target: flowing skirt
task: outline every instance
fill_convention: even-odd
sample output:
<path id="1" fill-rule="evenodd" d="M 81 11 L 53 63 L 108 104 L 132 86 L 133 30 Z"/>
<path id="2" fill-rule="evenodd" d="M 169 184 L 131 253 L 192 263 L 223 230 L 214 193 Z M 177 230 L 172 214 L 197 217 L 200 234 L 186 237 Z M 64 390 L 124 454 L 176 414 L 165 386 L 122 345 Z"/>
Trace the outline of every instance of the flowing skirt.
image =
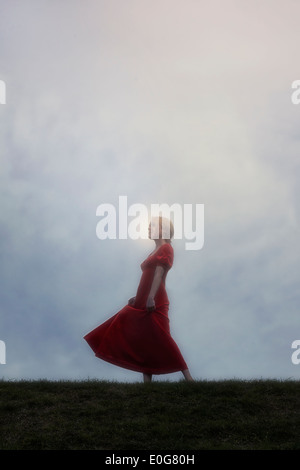
<path id="1" fill-rule="evenodd" d="M 164 305 L 151 312 L 128 305 L 125 305 L 120 311 L 83 337 L 87 342 L 97 357 L 115 365 L 128 369 L 149 374 L 163 374 L 185 370 L 187 366 L 176 343 L 171 336 L 169 326 L 168 309 L 168 305 Z"/>

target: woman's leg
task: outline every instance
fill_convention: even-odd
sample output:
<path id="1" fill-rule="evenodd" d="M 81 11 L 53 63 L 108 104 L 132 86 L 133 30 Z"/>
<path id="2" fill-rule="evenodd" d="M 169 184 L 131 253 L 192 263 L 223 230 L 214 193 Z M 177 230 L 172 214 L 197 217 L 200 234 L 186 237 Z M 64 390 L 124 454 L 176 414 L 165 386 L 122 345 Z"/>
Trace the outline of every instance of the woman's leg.
<path id="1" fill-rule="evenodd" d="M 183 374 L 185 379 L 188 381 L 194 381 L 194 380 L 191 375 L 189 369 L 186 369 L 182 371 Z"/>
<path id="2" fill-rule="evenodd" d="M 144 372 L 143 376 L 145 384 L 147 382 L 151 382 L 152 378 L 152 374 L 145 374 Z"/>

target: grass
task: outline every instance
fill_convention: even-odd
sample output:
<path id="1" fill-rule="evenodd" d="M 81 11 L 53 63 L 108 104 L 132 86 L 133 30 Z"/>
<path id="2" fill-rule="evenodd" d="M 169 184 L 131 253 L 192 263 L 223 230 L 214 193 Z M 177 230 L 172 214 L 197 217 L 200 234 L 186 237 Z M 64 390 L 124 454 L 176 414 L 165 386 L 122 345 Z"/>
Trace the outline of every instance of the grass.
<path id="1" fill-rule="evenodd" d="M 61 382 L 39 381 L 0 381 L 0 450 L 119 450 L 225 450 L 300 450 L 300 381 L 261 380 L 249 381 L 230 380 L 222 381 L 173 382 L 133 383 L 129 384 L 100 381 Z"/>

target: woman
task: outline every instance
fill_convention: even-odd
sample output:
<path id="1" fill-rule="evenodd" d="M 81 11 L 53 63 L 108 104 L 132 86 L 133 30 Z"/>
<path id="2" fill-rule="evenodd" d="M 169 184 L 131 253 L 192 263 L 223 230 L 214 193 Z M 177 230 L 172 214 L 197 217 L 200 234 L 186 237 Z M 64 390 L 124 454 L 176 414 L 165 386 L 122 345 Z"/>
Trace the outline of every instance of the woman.
<path id="1" fill-rule="evenodd" d="M 106 361 L 125 368 L 143 373 L 144 382 L 151 382 L 153 374 L 164 374 L 181 371 L 186 381 L 194 381 L 177 345 L 171 336 L 168 317 L 169 301 L 165 287 L 165 281 L 168 270 L 172 267 L 174 254 L 171 242 L 174 232 L 172 222 L 160 216 L 151 220 L 148 230 L 149 238 L 154 240 L 156 245 L 155 249 L 141 264 L 142 274 L 136 296 L 130 299 L 125 307 L 105 322 L 87 334 L 84 338 L 92 349 L 96 356 Z"/>

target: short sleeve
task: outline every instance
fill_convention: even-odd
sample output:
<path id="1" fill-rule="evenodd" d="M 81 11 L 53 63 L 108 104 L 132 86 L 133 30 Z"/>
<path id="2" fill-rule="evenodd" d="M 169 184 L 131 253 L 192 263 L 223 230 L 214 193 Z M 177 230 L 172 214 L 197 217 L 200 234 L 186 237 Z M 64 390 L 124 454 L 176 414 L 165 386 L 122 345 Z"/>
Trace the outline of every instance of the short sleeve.
<path id="1" fill-rule="evenodd" d="M 174 258 L 174 253 L 173 248 L 169 243 L 165 243 L 158 251 L 155 258 L 155 264 L 159 265 L 163 267 L 168 270 L 172 267 Z"/>

